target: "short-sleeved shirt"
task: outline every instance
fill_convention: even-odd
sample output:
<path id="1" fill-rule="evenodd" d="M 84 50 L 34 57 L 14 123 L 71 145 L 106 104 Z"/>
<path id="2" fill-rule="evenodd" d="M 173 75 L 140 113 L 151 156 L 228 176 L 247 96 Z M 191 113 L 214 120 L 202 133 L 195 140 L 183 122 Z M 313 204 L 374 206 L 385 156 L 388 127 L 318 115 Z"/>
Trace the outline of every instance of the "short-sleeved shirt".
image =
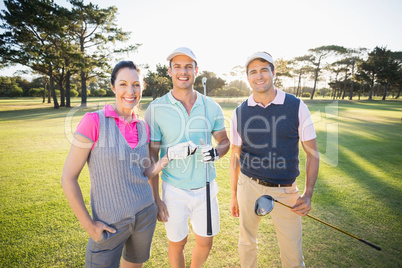
<path id="1" fill-rule="evenodd" d="M 205 114 L 204 96 L 196 91 L 197 97 L 189 115 L 180 101 L 174 98 L 171 90 L 170 92 L 160 98 L 153 101 L 146 110 L 145 119 L 150 128 L 150 140 L 162 143 L 160 157 L 163 157 L 167 153 L 167 148 L 181 142 L 192 141 L 199 146 L 201 138 L 205 143 L 212 144 L 212 132 L 219 131 L 225 129 L 224 118 L 221 107 L 212 99 L 206 96 L 207 127 L 206 125 Z M 197 150 L 195 154 L 182 160 L 172 160 L 162 171 L 161 179 L 167 182 L 178 188 L 185 189 L 193 189 L 205 186 L 206 182 L 206 165 L 202 160 L 201 150 Z M 216 177 L 216 173 L 214 163 L 208 163 L 209 167 L 209 178 L 211 182 Z"/>
<path id="2" fill-rule="evenodd" d="M 299 112 L 298 110 L 299 125 L 298 129 L 300 141 L 306 141 L 311 140 L 316 138 L 316 133 L 312 121 L 310 113 L 306 104 L 300 99 Z M 235 109 L 232 115 L 230 130 L 231 143 L 236 146 L 242 146 L 242 140 L 237 130 L 237 118 L 236 111 Z M 286 93 L 278 89 L 276 89 L 277 93 L 273 101 L 269 103 L 265 106 L 262 104 L 255 102 L 252 94 L 248 99 L 248 106 L 260 106 L 265 108 L 272 104 L 283 105 L 285 99 Z"/>
<path id="3" fill-rule="evenodd" d="M 138 120 L 133 112 L 132 116 L 133 120 L 129 123 L 123 118 L 118 116 L 111 105 L 107 104 L 103 109 L 103 111 L 106 117 L 113 117 L 121 133 L 131 148 L 135 148 L 137 146 L 139 139 L 137 124 L 141 120 Z M 86 113 L 78 125 L 76 129 L 76 133 L 83 136 L 93 142 L 92 150 L 97 142 L 99 135 L 99 115 L 95 112 L 90 113 Z M 149 142 L 149 128 L 146 123 L 147 135 L 148 139 L 147 142 Z"/>

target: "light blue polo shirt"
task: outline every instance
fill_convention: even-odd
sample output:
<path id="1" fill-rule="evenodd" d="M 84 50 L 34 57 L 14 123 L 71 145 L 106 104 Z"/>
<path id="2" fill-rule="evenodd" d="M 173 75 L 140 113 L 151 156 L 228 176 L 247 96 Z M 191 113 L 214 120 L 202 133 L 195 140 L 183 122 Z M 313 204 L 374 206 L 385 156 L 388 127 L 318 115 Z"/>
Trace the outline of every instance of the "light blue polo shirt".
<path id="1" fill-rule="evenodd" d="M 200 139 L 204 139 L 205 143 L 211 144 L 212 137 L 211 133 L 215 131 L 219 131 L 225 128 L 223 112 L 220 106 L 211 97 L 206 97 L 207 109 L 207 125 L 208 129 L 207 133 L 208 141 L 206 141 L 205 126 L 204 96 L 196 91 L 197 95 L 196 101 L 189 115 L 180 101 L 174 98 L 171 91 L 150 103 L 145 114 L 145 120 L 150 128 L 150 140 L 162 143 L 160 157 L 163 157 L 166 153 L 167 148 L 179 143 L 191 140 L 196 144 L 200 146 Z M 201 150 L 199 148 L 196 153 L 184 159 L 176 160 L 171 160 L 167 166 L 162 171 L 161 179 L 177 187 L 183 189 L 194 189 L 206 186 L 206 165 L 202 160 Z M 209 163 L 209 178 L 211 182 L 216 176 L 215 166 L 214 163 Z"/>

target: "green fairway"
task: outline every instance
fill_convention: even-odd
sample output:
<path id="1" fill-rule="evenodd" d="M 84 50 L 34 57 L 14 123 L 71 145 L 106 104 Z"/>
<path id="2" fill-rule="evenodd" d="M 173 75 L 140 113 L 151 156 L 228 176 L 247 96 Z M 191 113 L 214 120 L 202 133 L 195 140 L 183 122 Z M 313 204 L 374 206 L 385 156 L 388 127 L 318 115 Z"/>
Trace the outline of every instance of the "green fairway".
<path id="1" fill-rule="evenodd" d="M 358 101 L 305 100 L 313 116 L 321 158 L 319 175 L 314 194 L 311 215 L 316 217 L 381 247 L 383 251 L 378 251 L 346 235 L 307 217 L 303 218 L 303 245 L 306 267 L 402 267 L 402 175 L 401 167 L 402 137 L 402 101 Z M 20 98 L 16 99 L 0 99 L 0 249 L 0 267 L 83 267 L 85 249 L 88 237 L 71 210 L 64 195 L 60 181 L 63 166 L 68 152 L 73 131 L 85 112 L 94 111 L 113 101 L 113 98 L 89 98 L 88 108 L 68 108 L 53 109 L 51 104 L 42 104 L 41 98 Z M 229 153 L 217 162 L 219 192 L 221 231 L 214 240 L 214 246 L 204 267 L 240 267 L 237 249 L 238 235 L 238 220 L 229 214 L 229 205 L 231 193 L 229 175 Z M 277 242 L 271 220 L 268 216 L 261 221 L 259 236 L 259 267 L 281 267 Z M 167 254 L 168 244 L 163 224 L 158 222 L 152 245 L 152 257 L 143 267 L 169 267 Z M 225 112 L 227 128 L 233 110 L 243 99 L 216 98 Z M 87 207 L 90 203 L 89 192 L 90 186 L 88 170 L 85 166 L 79 180 Z M 195 237 L 191 232 L 185 252 L 188 268 Z M 300 192 L 304 190 L 304 153 L 301 153 L 301 174 L 297 181 Z M 144 112 L 151 99 L 145 97 L 141 102 L 141 116 Z M 78 106 L 81 100 L 75 97 L 71 106 Z"/>

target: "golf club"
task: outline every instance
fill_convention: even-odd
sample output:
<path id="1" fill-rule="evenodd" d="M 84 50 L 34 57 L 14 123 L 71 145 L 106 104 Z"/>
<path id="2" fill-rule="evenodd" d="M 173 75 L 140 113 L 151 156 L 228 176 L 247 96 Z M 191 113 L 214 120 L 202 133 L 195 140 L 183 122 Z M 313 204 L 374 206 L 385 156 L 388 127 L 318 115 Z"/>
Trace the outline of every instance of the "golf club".
<path id="1" fill-rule="evenodd" d="M 264 195 L 262 196 L 256 200 L 255 205 L 255 213 L 260 216 L 264 216 L 270 213 L 274 207 L 274 202 L 276 202 L 284 206 L 292 209 L 292 207 L 285 204 L 275 199 L 268 195 Z M 332 225 L 312 216 L 308 215 L 305 215 L 324 224 L 335 229 L 356 239 L 376 249 L 377 250 L 381 251 L 380 247 L 373 244 L 345 231 Z"/>
<path id="2" fill-rule="evenodd" d="M 207 219 L 207 235 L 212 235 L 212 227 L 211 212 L 210 191 L 209 170 L 209 164 L 207 161 L 206 166 L 206 191 Z M 204 116 L 205 122 L 205 141 L 207 145 L 208 143 L 208 129 L 207 116 L 206 89 L 206 83 L 207 79 L 208 78 L 204 77 L 202 78 L 202 82 L 204 89 L 204 112 L 205 118 Z"/>

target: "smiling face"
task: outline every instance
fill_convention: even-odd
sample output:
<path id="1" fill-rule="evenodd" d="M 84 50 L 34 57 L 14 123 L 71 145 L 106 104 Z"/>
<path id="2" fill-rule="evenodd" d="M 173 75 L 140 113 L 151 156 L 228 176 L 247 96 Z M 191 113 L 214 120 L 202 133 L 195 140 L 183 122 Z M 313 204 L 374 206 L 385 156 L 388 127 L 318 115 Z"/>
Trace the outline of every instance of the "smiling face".
<path id="1" fill-rule="evenodd" d="M 262 61 L 257 59 L 252 61 L 251 61 L 248 67 L 247 79 L 254 93 L 266 93 L 270 91 L 274 92 L 274 87 L 273 80 L 275 75 L 275 71 L 272 73 L 271 68 L 267 61 Z"/>
<path id="2" fill-rule="evenodd" d="M 128 115 L 131 115 L 133 109 L 139 102 L 141 98 L 142 92 L 142 86 L 140 76 L 136 70 L 129 68 L 123 68 L 118 71 L 114 84 L 111 85 L 113 92 L 115 93 L 116 101 L 115 105 L 117 110 L 116 112 Z"/>
<path id="3" fill-rule="evenodd" d="M 198 68 L 195 63 L 190 57 L 183 55 L 178 55 L 173 58 L 170 65 L 169 70 L 169 74 L 172 78 L 173 85 L 173 89 L 182 89 L 186 90 L 190 89 L 192 90 L 195 79 L 198 73 Z"/>

